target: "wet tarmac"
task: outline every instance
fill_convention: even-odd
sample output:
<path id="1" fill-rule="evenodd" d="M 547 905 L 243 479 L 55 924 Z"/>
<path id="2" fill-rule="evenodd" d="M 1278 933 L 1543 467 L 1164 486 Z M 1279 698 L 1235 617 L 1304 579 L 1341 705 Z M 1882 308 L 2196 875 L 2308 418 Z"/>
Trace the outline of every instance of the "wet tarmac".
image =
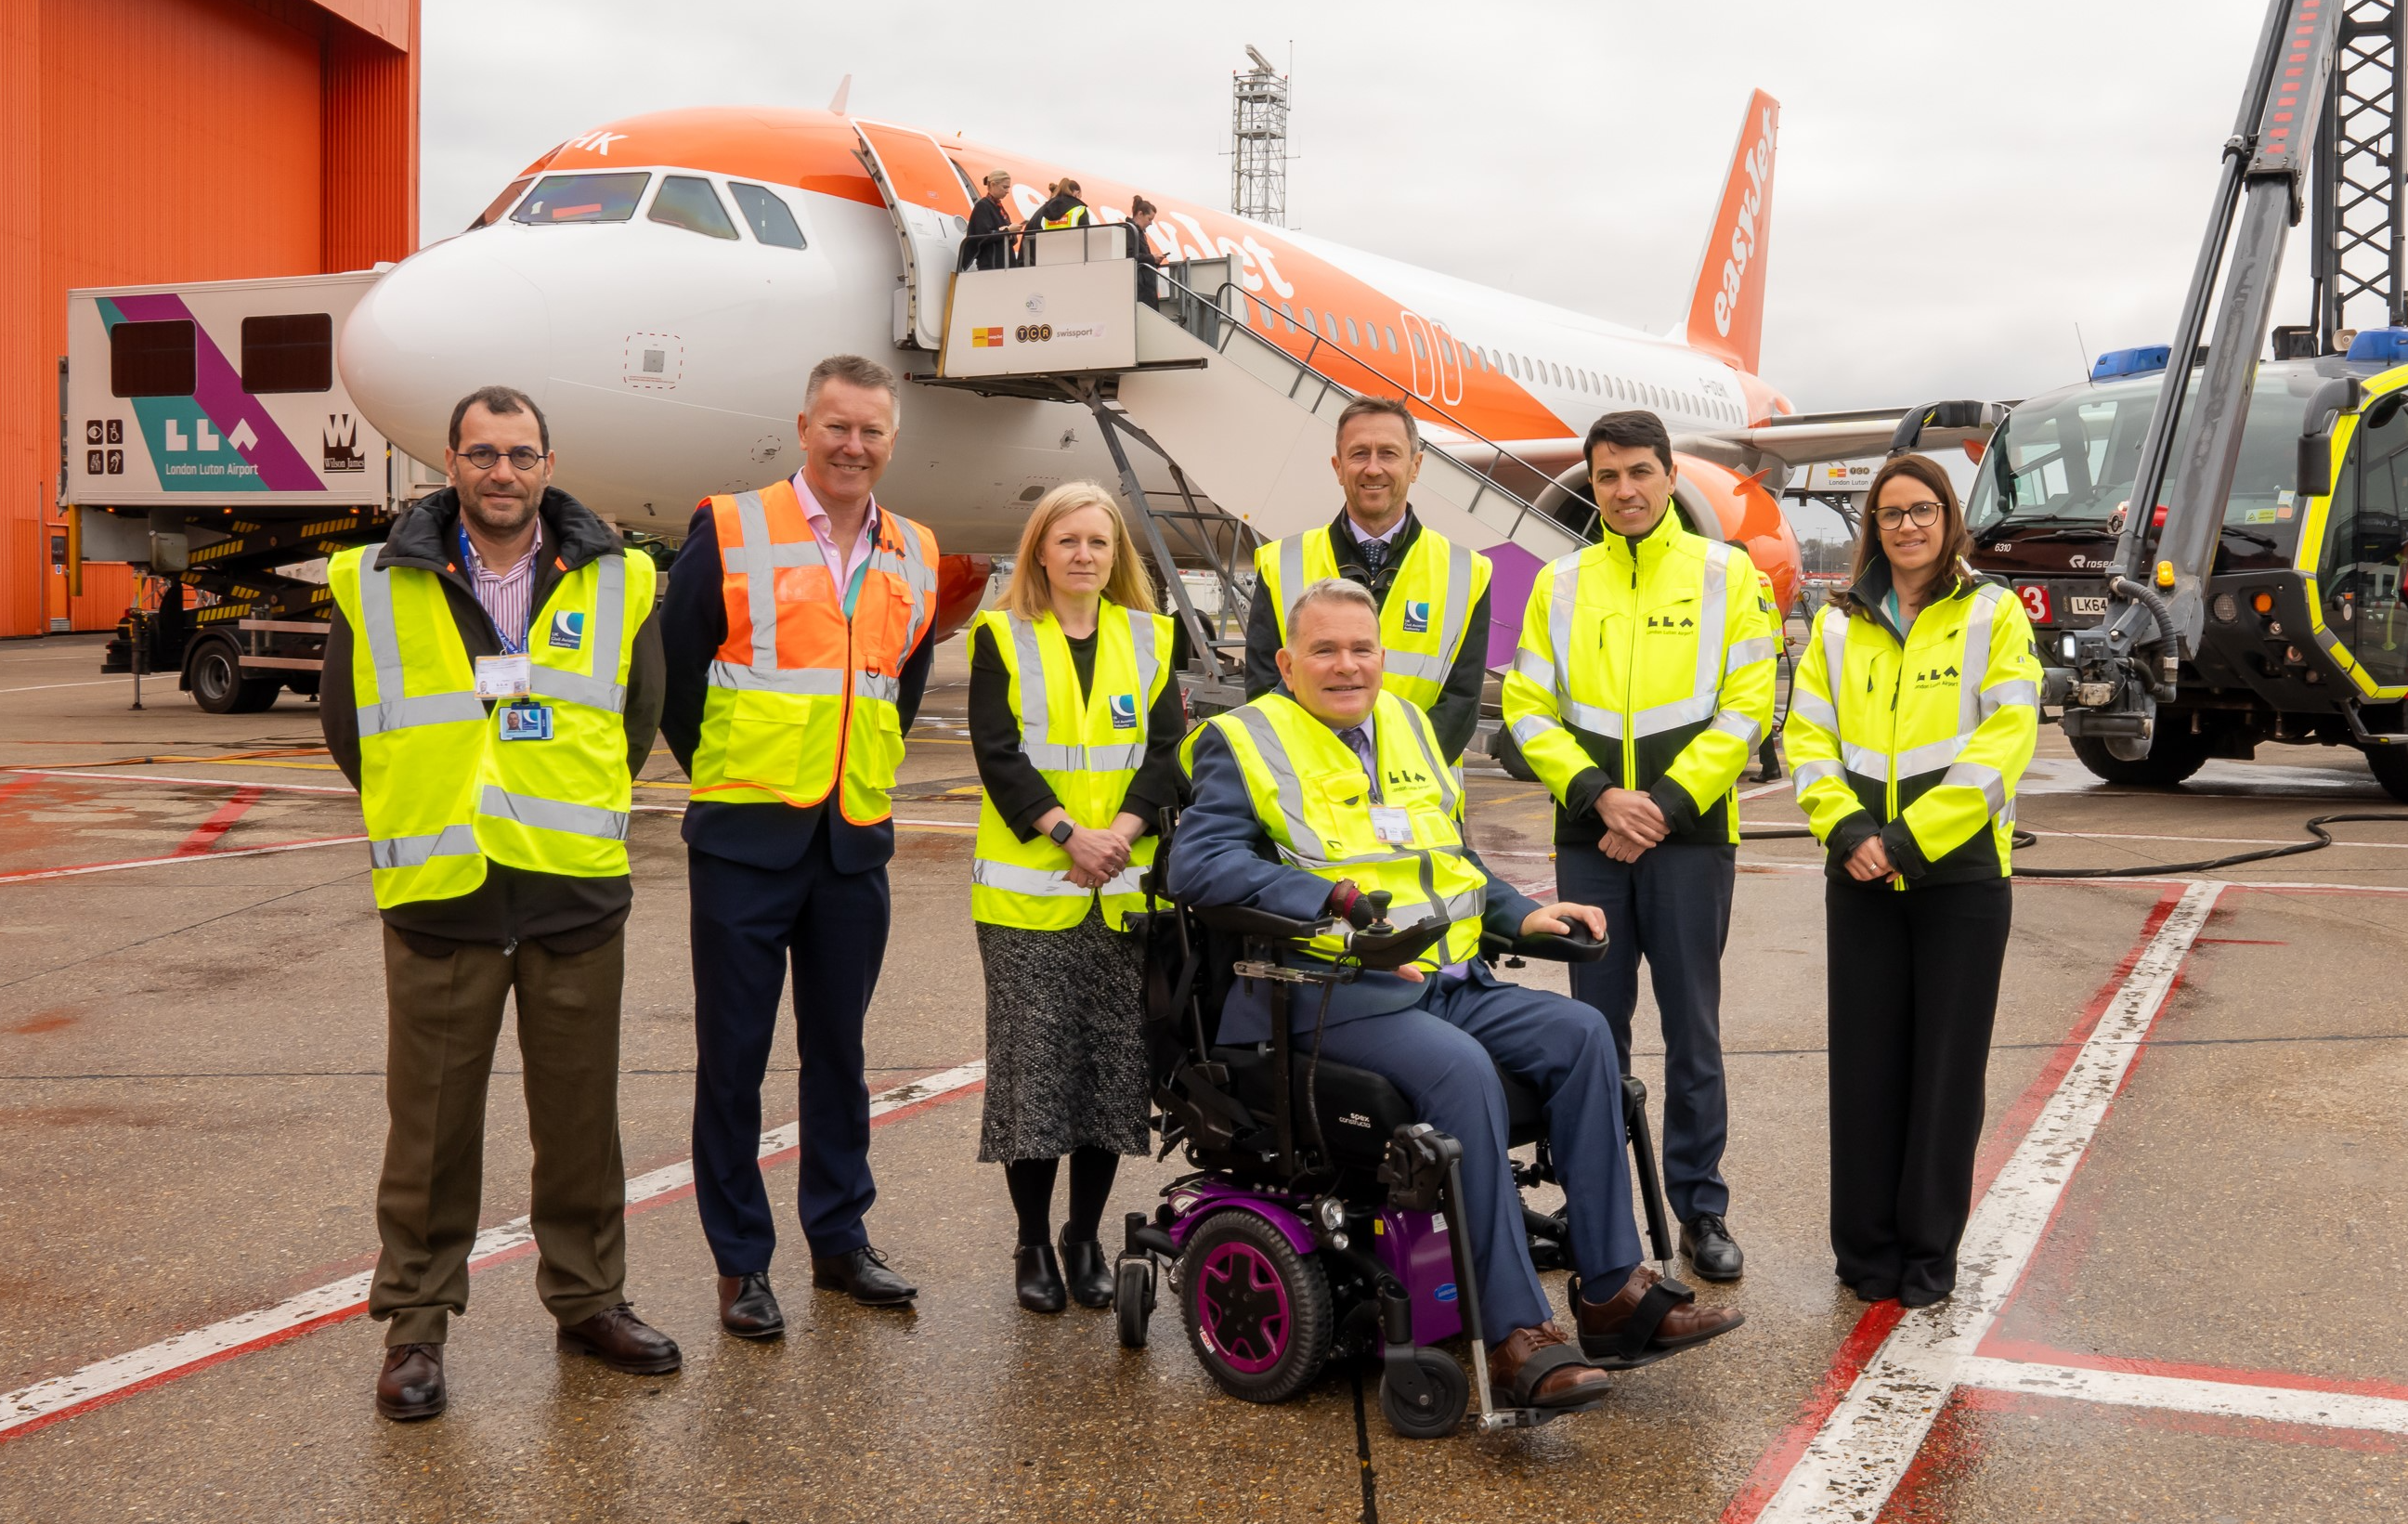
<path id="1" fill-rule="evenodd" d="M 315 709 L 289 696 L 260 715 L 208 717 L 156 678 L 135 713 L 127 679 L 99 679 L 93 640 L 0 645 L 0 1519 L 1349 1519 L 1363 1517 L 1351 1385 L 1337 1369 L 1292 1403 L 1254 1408 L 1211 1387 L 1166 1302 L 1145 1351 L 1122 1350 L 1107 1313 L 1023 1314 L 1009 1287 L 1012 1221 L 997 1169 L 974 1164 L 983 1014 L 966 894 L 975 799 L 957 646 L 945 654 L 897 795 L 896 928 L 867 1037 L 873 1091 L 939 1076 L 879 1119 L 872 1236 L 924 1289 L 915 1313 L 872 1312 L 808 1288 L 786 1162 L 772 1162 L 788 1338 L 754 1346 L 718 1332 L 708 1255 L 677 1168 L 686 1157 L 693 1057 L 678 773 L 663 752 L 639 789 L 621 1104 L 632 1186 L 630 1295 L 686 1349 L 681 1374 L 638 1379 L 556 1352 L 509 1222 L 527 1209 L 525 1111 L 511 1078 L 495 1083 L 487 1138 L 487 1254 L 449 1348 L 452 1412 L 405 1428 L 371 1411 L 380 1332 L 341 1290 L 373 1262 L 372 1194 L 383 1128 L 381 972 L 355 800 L 317 746 Z M 1825 1232 L 1822 885 L 1811 841 L 1749 841 L 1725 971 L 1733 1228 L 1750 1255 L 1745 1282 L 1702 1293 L 1748 1311 L 1741 1333 L 1617 1381 L 1606 1407 L 1528 1432 L 1408 1444 L 1369 1417 L 1380 1517 L 1405 1519 L 2331 1520 L 2408 1516 L 2408 826 L 2364 825 L 2332 849 L 2192 880 L 2023 882 L 1998 1028 L 1976 1226 L 1997 1285 L 1922 1314 L 1862 1306 L 1832 1280 Z M 2351 754 L 2277 747 L 2163 794 L 2099 785 L 2050 729 L 2022 802 L 2028 865 L 2147 867 L 2296 840 L 2308 814 L 2395 807 Z M 1500 872 L 1544 883 L 1549 813 L 1537 788 L 1475 771 L 1473 834 Z M 1178 1164 L 1129 1161 L 1112 1212 L 1147 1208 Z M 1798 825 L 1785 786 L 1748 784 L 1751 826 Z M 776 1057 L 767 1122 L 793 1122 L 791 1036 Z M 1661 1065 L 1642 1012 L 1640 1072 Z"/>

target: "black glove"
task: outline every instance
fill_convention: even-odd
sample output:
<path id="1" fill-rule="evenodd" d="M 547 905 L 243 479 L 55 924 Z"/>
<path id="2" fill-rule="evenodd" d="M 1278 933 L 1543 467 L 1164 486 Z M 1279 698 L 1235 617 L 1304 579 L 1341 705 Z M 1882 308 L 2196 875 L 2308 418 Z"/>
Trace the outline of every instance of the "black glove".
<path id="1" fill-rule="evenodd" d="M 1376 922 L 1377 913 L 1368 896 L 1364 895 L 1353 880 L 1340 880 L 1331 890 L 1326 906 L 1332 914 L 1347 922 L 1357 930 L 1367 929 Z"/>

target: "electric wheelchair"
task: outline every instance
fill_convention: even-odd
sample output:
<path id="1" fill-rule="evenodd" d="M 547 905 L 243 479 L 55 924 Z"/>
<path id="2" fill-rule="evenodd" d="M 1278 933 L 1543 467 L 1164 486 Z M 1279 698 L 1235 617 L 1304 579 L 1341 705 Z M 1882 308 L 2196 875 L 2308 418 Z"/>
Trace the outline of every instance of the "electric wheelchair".
<path id="1" fill-rule="evenodd" d="M 1487 1379 L 1477 1279 L 1461 1211 L 1461 1145 L 1416 1118 L 1407 1100 L 1380 1073 L 1320 1059 L 1315 1035 L 1329 990 L 1367 969 L 1394 969 L 1412 960 L 1446 935 L 1443 920 L 1400 928 L 1386 925 L 1386 895 L 1374 893 L 1375 924 L 1360 931 L 1340 921 L 1297 922 L 1250 908 L 1189 908 L 1156 899 L 1129 922 L 1146 944 L 1146 1019 L 1161 1157 L 1179 1148 L 1195 1170 L 1169 1184 L 1154 1214 L 1128 1213 L 1114 1281 L 1118 1332 L 1124 1347 L 1143 1348 L 1166 1265 L 1192 1350 L 1225 1393 L 1252 1402 L 1281 1402 L 1312 1383 L 1331 1359 L 1378 1356 L 1380 1406 L 1395 1432 L 1410 1439 L 1452 1434 L 1475 1402 L 1480 1431 L 1533 1426 L 1577 1408 L 1500 1408 Z M 1669 1278 L 1671 1240 L 1648 1125 L 1643 1083 L 1625 1076 L 1625 1114 L 1652 1251 Z M 1539 1096 L 1500 1071 L 1513 1148 L 1535 1146 L 1535 1162 L 1512 1161 L 1517 1187 L 1555 1179 Z M 1268 983 L 1273 1037 L 1263 1044 L 1229 1047 L 1215 1041 L 1220 1009 L 1240 979 Z M 1604 942 L 1579 936 L 1541 936 L 1512 942 L 1485 937 L 1482 956 L 1518 968 L 1526 957 L 1583 963 L 1604 956 Z M 1568 1262 L 1566 1223 L 1524 1205 L 1533 1260 L 1543 1270 Z M 1304 970 L 1281 964 L 1281 951 L 1331 934 L 1348 940 L 1338 963 Z M 1651 1363 L 1667 1352 L 1647 1350 L 1661 1311 L 1636 1318 L 1615 1370 Z M 1471 1374 L 1438 1344 L 1460 1334 L 1469 1341 Z M 1165 819 L 1157 864 L 1168 863 L 1171 820 Z"/>

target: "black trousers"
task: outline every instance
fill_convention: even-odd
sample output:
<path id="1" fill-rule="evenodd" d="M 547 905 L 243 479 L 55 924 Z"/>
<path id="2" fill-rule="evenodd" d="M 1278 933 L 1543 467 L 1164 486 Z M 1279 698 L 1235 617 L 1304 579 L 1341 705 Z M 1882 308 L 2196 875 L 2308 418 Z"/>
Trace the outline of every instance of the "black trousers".
<path id="1" fill-rule="evenodd" d="M 2012 915 L 2011 881 L 1999 878 L 1905 890 L 1840 880 L 1827 881 L 1828 1065 L 1831 1231 L 1838 1277 L 1871 1300 L 1896 1295 L 1920 1305 L 1955 1289 L 1956 1252 L 1970 1212 L 1973 1168 L 1982 1130 L 1986 1065 Z"/>

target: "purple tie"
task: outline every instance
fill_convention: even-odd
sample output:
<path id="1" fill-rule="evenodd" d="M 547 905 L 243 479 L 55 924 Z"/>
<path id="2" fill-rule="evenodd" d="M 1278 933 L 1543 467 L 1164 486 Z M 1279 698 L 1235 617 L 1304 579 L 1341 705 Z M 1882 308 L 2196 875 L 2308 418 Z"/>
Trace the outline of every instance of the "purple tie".
<path id="1" fill-rule="evenodd" d="M 1380 798 L 1379 776 L 1370 739 L 1362 726 L 1358 726 L 1340 730 L 1339 736 L 1357 756 L 1370 783 L 1371 796 L 1375 800 Z"/>

